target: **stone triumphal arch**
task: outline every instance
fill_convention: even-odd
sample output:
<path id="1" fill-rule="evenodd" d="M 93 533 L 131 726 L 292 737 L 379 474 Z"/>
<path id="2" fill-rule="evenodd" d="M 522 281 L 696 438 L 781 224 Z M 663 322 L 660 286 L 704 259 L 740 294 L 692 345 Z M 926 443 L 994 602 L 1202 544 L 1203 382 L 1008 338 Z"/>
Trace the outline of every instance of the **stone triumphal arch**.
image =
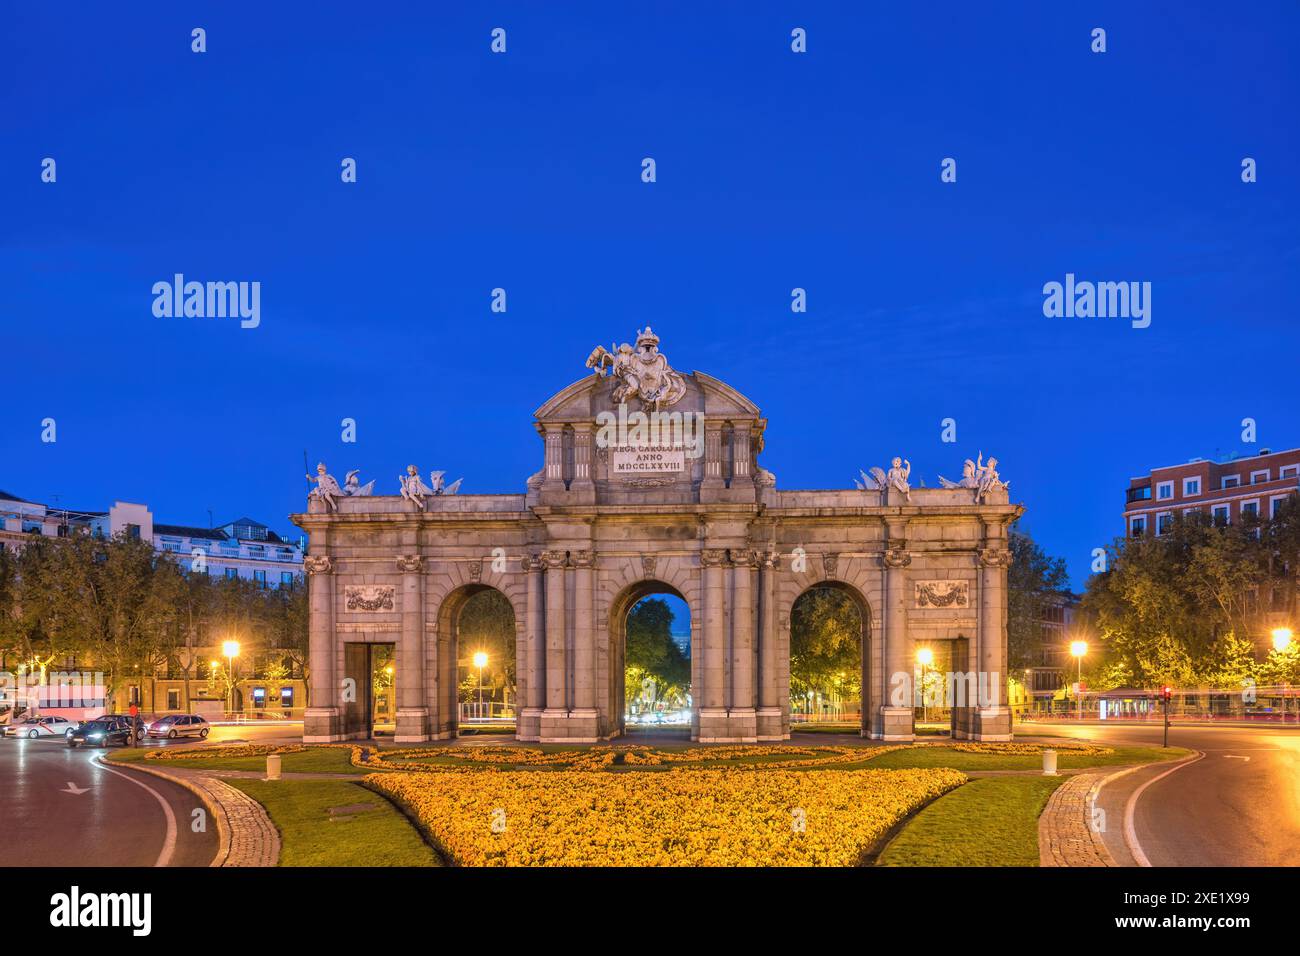
<path id="1" fill-rule="evenodd" d="M 785 739 L 790 733 L 790 613 L 795 601 L 811 587 L 829 583 L 853 596 L 863 619 L 863 735 L 886 740 L 912 739 L 914 651 L 946 641 L 953 653 L 954 733 L 967 739 L 1008 740 L 1012 728 L 1006 703 L 1008 526 L 1019 514 L 991 460 L 967 463 L 963 478 L 938 488 L 912 487 L 906 461 L 864 472 L 851 490 L 784 490 L 758 462 L 767 423 L 751 400 L 706 373 L 673 371 L 648 327 L 631 346 L 593 351 L 586 362 L 592 373 L 558 392 L 534 412 L 544 460 L 521 494 L 457 494 L 436 471 L 427 485 L 413 466 L 400 481 L 400 494 L 373 494 L 351 474 L 342 486 L 321 467 L 306 512 L 292 517 L 309 535 L 310 693 L 305 740 L 331 741 L 367 735 L 370 725 L 354 696 L 369 645 L 394 645 L 397 689 L 396 741 L 447 739 L 457 733 L 457 609 L 477 591 L 495 587 L 513 607 L 516 629 L 517 737 L 528 741 L 589 743 L 622 733 L 622 631 L 628 607 L 649 592 L 673 591 L 689 605 L 693 740 L 742 742 Z"/>

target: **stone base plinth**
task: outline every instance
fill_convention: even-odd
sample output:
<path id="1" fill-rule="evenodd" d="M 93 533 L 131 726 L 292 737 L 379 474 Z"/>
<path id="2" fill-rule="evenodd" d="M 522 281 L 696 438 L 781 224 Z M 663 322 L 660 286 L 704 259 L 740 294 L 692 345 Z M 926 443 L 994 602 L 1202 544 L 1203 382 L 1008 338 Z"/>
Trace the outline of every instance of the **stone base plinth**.
<path id="1" fill-rule="evenodd" d="M 971 729 L 968 739 L 993 742 L 1013 740 L 1012 717 L 1009 708 L 1001 706 L 973 709 L 971 717 Z"/>
<path id="2" fill-rule="evenodd" d="M 303 743 L 331 743 L 344 740 L 345 736 L 342 732 L 341 714 L 337 708 L 308 708 L 304 714 Z"/>
<path id="3" fill-rule="evenodd" d="M 541 732 L 541 720 L 542 710 L 535 708 L 523 708 L 516 716 L 516 739 L 520 741 L 535 742 L 540 742 Z"/>
<path id="4" fill-rule="evenodd" d="M 540 714 L 539 742 L 550 743 L 595 743 L 602 739 L 599 732 L 599 713 L 596 709 L 585 710 L 557 711 L 547 709 Z"/>
<path id="5" fill-rule="evenodd" d="M 394 738 L 394 743 L 424 743 L 430 739 L 429 728 L 429 712 L 427 707 L 398 709 L 396 716 L 396 724 Z"/>
<path id="6" fill-rule="evenodd" d="M 753 743 L 758 741 L 756 713 L 753 709 L 740 709 L 728 711 L 721 709 L 700 709 L 699 714 L 699 728 L 695 739 L 701 743 Z"/>
<path id="7" fill-rule="evenodd" d="M 911 708 L 889 707 L 882 707 L 880 711 L 880 730 L 878 734 L 873 734 L 873 738 L 887 741 L 910 742 L 915 739 L 914 726 L 914 713 Z"/>
<path id="8" fill-rule="evenodd" d="M 760 709 L 756 713 L 755 725 L 757 741 L 779 741 L 789 739 L 789 733 L 784 725 L 780 708 Z"/>

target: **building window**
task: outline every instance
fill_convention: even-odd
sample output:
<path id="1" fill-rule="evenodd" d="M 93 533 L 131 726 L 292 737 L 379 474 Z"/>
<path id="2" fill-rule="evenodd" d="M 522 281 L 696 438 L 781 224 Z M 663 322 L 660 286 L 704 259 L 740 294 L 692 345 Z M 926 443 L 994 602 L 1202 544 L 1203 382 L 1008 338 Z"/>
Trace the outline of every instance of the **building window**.
<path id="1" fill-rule="evenodd" d="M 1283 466 L 1279 472 L 1279 478 L 1300 477 L 1300 465 Z"/>
<path id="2" fill-rule="evenodd" d="M 1217 505 L 1212 508 L 1213 521 L 1216 526 L 1227 526 L 1230 522 L 1230 505 Z"/>
<path id="3" fill-rule="evenodd" d="M 1171 529 L 1173 521 L 1173 516 L 1170 512 L 1165 512 L 1157 515 L 1157 523 L 1156 532 L 1159 536 L 1165 534 Z"/>
<path id="4" fill-rule="evenodd" d="M 253 571 L 253 579 L 258 586 L 264 589 L 267 587 L 267 574 L 265 570 L 261 569 L 257 569 Z"/>
<path id="5" fill-rule="evenodd" d="M 140 540 L 140 526 L 136 524 L 132 524 L 128 523 L 125 527 L 126 535 L 129 539 L 136 540 Z"/>
<path id="6" fill-rule="evenodd" d="M 1130 526 L 1131 535 L 1139 536 L 1145 533 L 1147 522 L 1146 516 L 1136 516 L 1131 519 Z"/>
<path id="7" fill-rule="evenodd" d="M 1259 501 L 1256 499 L 1245 501 L 1240 504 L 1240 511 L 1243 516 L 1258 516 L 1259 510 Z"/>
<path id="8" fill-rule="evenodd" d="M 1232 476 L 1225 476 L 1221 478 L 1221 489 L 1237 487 L 1240 485 L 1240 475 L 1234 475 Z"/>
<path id="9" fill-rule="evenodd" d="M 167 710 L 180 710 L 180 689 L 172 688 L 167 689 Z"/>
<path id="10" fill-rule="evenodd" d="M 1270 471 L 1266 469 L 1263 470 L 1255 471 L 1251 472 L 1250 480 L 1251 484 L 1269 482 Z"/>
<path id="11" fill-rule="evenodd" d="M 1185 478 L 1183 481 L 1183 495 L 1186 497 L 1199 495 L 1201 490 L 1200 477 L 1194 478 Z"/>
<path id="12" fill-rule="evenodd" d="M 1174 492 L 1174 484 L 1171 480 L 1157 483 L 1157 500 L 1163 500 L 1172 499 Z"/>
<path id="13" fill-rule="evenodd" d="M 238 570 L 235 568 L 226 568 L 224 572 L 225 579 L 232 580 L 238 578 Z"/>
<path id="14" fill-rule="evenodd" d="M 281 687 L 279 693 L 281 706 L 287 708 L 292 708 L 294 705 L 294 691 L 293 687 Z"/>
<path id="15" fill-rule="evenodd" d="M 265 707 L 266 703 L 266 689 L 263 687 L 254 687 L 252 690 L 253 704 L 256 709 L 261 709 Z"/>
<path id="16" fill-rule="evenodd" d="M 1286 496 L 1279 496 L 1271 498 L 1270 511 L 1270 517 L 1276 517 L 1281 508 L 1282 504 L 1286 500 Z"/>
<path id="17" fill-rule="evenodd" d="M 281 572 L 281 587 L 292 589 L 294 585 L 294 576 L 293 572 Z"/>

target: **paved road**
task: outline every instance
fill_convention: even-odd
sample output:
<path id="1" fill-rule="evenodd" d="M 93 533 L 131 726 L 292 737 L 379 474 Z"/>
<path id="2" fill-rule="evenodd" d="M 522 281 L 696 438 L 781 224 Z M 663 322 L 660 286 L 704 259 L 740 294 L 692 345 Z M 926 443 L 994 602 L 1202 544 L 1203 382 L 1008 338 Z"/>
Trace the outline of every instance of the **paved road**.
<path id="1" fill-rule="evenodd" d="M 23 866 L 208 866 L 217 851 L 217 832 L 210 820 L 205 833 L 192 832 L 192 812 L 203 805 L 194 794 L 182 787 L 142 773 L 103 767 L 94 759 L 104 751 L 94 748 L 68 748 L 62 739 L 28 739 L 0 738 L 0 778 L 5 784 L 5 798 L 0 801 L 0 832 L 3 836 L 5 864 Z M 261 742 L 290 735 L 301 735 L 300 728 L 216 727 L 211 737 L 215 741 L 247 740 Z M 192 746 L 197 744 L 159 741 L 151 746 Z M 70 783 L 83 793 L 69 791 Z"/>
<path id="2" fill-rule="evenodd" d="M 1204 757 L 1170 771 L 1170 765 L 1147 767 L 1114 780 L 1103 789 L 1099 803 L 1106 816 L 1105 842 L 1119 863 L 1139 864 L 1132 845 L 1153 866 L 1300 866 L 1300 728 L 1176 725 L 1170 729 L 1170 744 L 1204 752 Z M 1161 745 L 1161 726 L 1035 724 L 1043 733 L 1124 745 Z M 1123 825 L 1130 809 L 1131 830 L 1126 841 Z M 1018 724 L 1017 735 L 1028 736 L 1033 730 Z"/>

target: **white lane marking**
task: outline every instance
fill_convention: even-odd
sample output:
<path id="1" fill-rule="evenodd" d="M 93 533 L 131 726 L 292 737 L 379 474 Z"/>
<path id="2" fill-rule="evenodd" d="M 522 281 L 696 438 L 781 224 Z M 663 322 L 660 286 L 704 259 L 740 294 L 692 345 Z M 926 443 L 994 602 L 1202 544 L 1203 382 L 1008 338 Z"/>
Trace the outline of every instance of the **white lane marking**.
<path id="1" fill-rule="evenodd" d="M 58 792 L 69 793 L 75 795 L 79 795 L 88 792 L 89 788 L 78 788 L 73 782 L 69 781 L 66 788 Z"/>
<path id="2" fill-rule="evenodd" d="M 1140 785 L 1130 796 L 1125 805 L 1124 832 L 1125 843 L 1139 866 L 1144 867 L 1152 867 L 1151 863 L 1142 849 L 1137 839 L 1134 826 L 1135 808 L 1139 797 L 1149 786 L 1169 775 L 1204 758 L 1204 752 L 1197 752 L 1196 756 L 1183 760 Z"/>
<path id="3" fill-rule="evenodd" d="M 1249 762 L 1252 759 L 1248 756 L 1245 756 L 1233 754 L 1224 754 L 1225 759 L 1238 759 Z"/>
<path id="4" fill-rule="evenodd" d="M 166 818 L 166 833 L 163 846 L 154 867 L 165 867 L 169 865 L 175 849 L 177 838 L 177 822 L 173 811 L 169 804 L 162 794 L 153 787 L 129 774 L 109 767 L 102 760 L 98 762 L 101 769 L 121 777 L 143 788 L 152 794 L 162 807 Z"/>

